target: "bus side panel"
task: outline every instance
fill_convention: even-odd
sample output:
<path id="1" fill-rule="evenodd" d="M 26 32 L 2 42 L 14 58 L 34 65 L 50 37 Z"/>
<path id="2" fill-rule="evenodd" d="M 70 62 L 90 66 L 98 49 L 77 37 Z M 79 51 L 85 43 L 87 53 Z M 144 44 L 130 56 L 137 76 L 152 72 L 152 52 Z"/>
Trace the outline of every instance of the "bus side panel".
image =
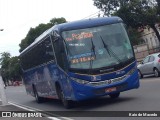
<path id="1" fill-rule="evenodd" d="M 63 91 L 66 98 L 66 99 L 71 100 L 72 100 L 73 94 L 73 90 L 70 82 L 69 75 L 68 77 L 67 73 L 64 73 L 63 70 L 62 72 L 60 68 L 59 71 L 60 79 L 59 79 L 61 83 L 61 87 Z"/>
<path id="2" fill-rule="evenodd" d="M 33 86 L 35 87 L 37 91 L 39 96 L 44 97 L 55 97 L 56 95 L 55 89 L 55 85 L 54 84 L 56 79 L 55 75 L 54 77 L 51 76 L 51 70 L 48 69 L 50 68 L 54 69 L 52 71 L 54 71 L 55 67 L 55 63 L 50 63 L 50 64 L 38 67 L 32 70 L 25 72 L 23 77 L 26 89 L 26 91 L 27 93 L 32 95 L 33 97 L 34 95 Z"/>
<path id="3" fill-rule="evenodd" d="M 29 94 L 33 96 L 34 96 L 33 89 L 33 85 L 32 87 L 33 81 L 37 81 L 33 79 L 35 79 L 34 74 L 34 72 L 32 71 L 29 72 L 24 72 L 23 75 L 23 79 L 26 90 L 27 94 Z"/>
<path id="4" fill-rule="evenodd" d="M 57 96 L 55 82 L 58 82 L 60 84 L 61 88 L 62 89 L 64 93 L 66 98 L 70 100 L 72 95 L 72 90 L 69 79 L 68 78 L 67 74 L 62 71 L 55 63 L 50 63 L 50 64 L 43 66 L 40 67 L 29 71 L 24 73 L 24 81 L 27 93 L 32 95 L 33 97 L 34 95 L 33 89 L 33 85 L 34 85 L 37 91 L 39 96 L 41 97 L 54 98 L 58 98 Z"/>

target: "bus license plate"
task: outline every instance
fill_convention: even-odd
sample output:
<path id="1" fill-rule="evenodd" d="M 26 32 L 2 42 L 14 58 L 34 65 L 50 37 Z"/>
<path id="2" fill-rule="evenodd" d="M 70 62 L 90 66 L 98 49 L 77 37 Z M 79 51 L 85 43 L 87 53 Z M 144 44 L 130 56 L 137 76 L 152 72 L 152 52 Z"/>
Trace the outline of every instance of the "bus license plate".
<path id="1" fill-rule="evenodd" d="M 105 89 L 105 92 L 111 92 L 116 91 L 116 87 L 111 87 L 113 88 L 109 88 Z"/>

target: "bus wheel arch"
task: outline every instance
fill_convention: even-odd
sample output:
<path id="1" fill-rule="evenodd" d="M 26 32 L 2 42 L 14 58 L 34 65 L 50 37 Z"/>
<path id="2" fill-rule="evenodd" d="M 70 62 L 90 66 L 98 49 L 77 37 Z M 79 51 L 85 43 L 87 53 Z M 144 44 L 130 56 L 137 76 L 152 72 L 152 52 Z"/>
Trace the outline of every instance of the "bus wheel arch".
<path id="1" fill-rule="evenodd" d="M 60 91 L 61 87 L 59 82 L 55 82 L 55 86 L 57 95 L 59 99 L 61 99 L 60 96 Z"/>
<path id="2" fill-rule="evenodd" d="M 71 104 L 72 104 L 71 101 L 66 99 L 63 91 L 61 87 L 59 82 L 56 82 L 55 84 L 56 90 L 58 97 L 62 102 L 65 108 L 68 109 L 72 107 Z"/>

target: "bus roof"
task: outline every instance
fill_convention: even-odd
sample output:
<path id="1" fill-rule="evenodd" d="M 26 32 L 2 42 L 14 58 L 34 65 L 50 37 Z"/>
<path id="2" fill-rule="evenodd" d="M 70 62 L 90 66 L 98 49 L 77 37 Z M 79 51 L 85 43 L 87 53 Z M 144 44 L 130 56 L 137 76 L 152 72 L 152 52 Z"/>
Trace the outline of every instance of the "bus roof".
<path id="1" fill-rule="evenodd" d="M 118 17 L 101 17 L 99 18 L 87 19 L 75 21 L 73 22 L 64 23 L 56 25 L 47 30 L 38 37 L 35 40 L 35 41 L 24 50 L 21 52 L 20 56 L 24 53 L 31 49 L 31 48 L 44 38 L 54 30 L 57 30 L 58 32 L 59 33 L 63 31 L 78 29 L 88 28 L 90 27 L 94 27 L 102 25 L 112 24 L 115 23 L 122 22 L 122 19 Z"/>
<path id="2" fill-rule="evenodd" d="M 76 29 L 80 29 L 90 27 L 103 25 L 116 23 L 118 22 L 122 22 L 122 19 L 118 17 L 102 17 L 100 18 L 86 19 L 72 22 L 60 24 L 55 27 L 59 27 L 58 28 L 60 32 L 63 31 L 71 30 Z"/>

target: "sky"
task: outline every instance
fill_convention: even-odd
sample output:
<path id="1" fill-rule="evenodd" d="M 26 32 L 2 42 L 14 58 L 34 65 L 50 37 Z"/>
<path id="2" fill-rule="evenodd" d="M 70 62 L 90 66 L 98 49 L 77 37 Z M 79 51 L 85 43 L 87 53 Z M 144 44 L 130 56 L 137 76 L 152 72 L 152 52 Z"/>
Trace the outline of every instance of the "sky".
<path id="1" fill-rule="evenodd" d="M 26 36 L 28 32 L 31 27 L 33 28 L 37 26 L 41 23 L 47 23 L 53 18 L 58 18 L 63 17 L 68 21 L 73 21 L 83 19 L 91 15 L 92 16 L 97 15 L 94 13 L 98 13 L 99 9 L 96 8 L 93 4 L 93 0 L 0 0 L 0 29 L 5 29 L 2 31 L 0 31 L 0 53 L 5 52 L 7 52 L 11 53 L 11 56 L 18 56 L 19 54 L 19 45 L 22 39 Z"/>

